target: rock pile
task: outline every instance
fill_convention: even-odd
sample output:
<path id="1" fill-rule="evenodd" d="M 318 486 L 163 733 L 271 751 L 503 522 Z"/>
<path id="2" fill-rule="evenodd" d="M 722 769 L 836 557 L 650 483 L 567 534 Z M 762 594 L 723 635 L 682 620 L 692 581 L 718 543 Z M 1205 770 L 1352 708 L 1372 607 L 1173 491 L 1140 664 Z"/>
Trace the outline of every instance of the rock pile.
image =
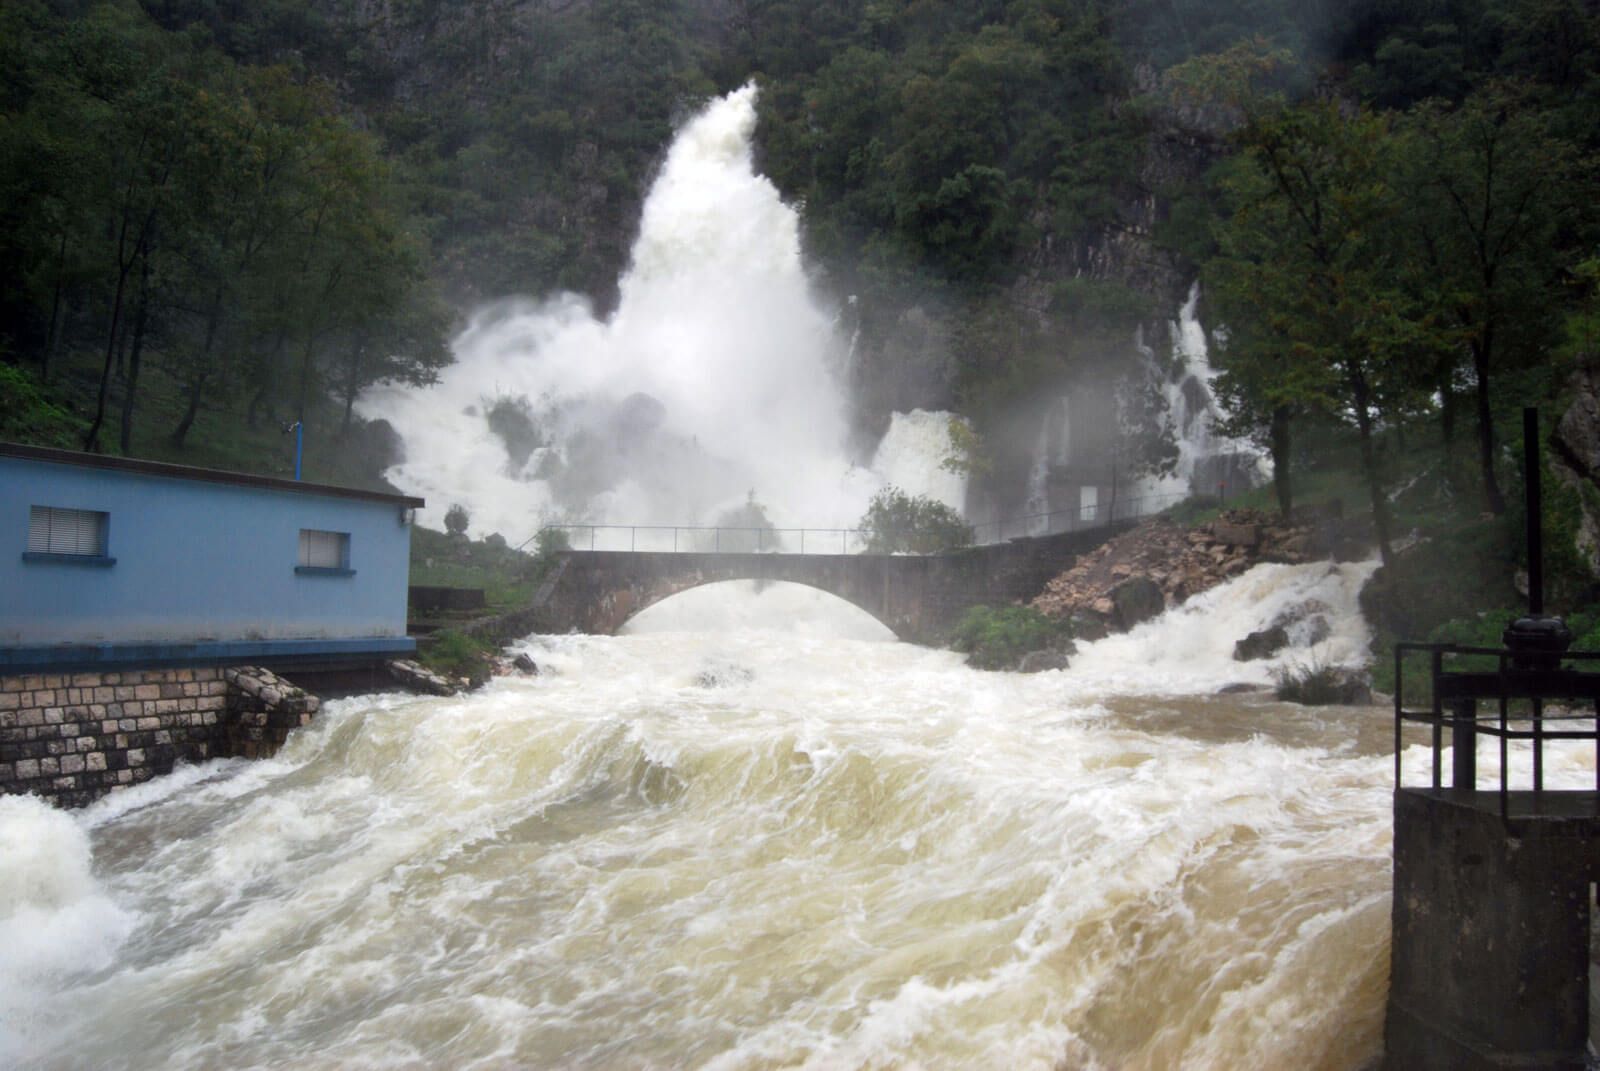
<path id="1" fill-rule="evenodd" d="M 1152 520 L 1100 547 L 1050 582 L 1031 605 L 1054 619 L 1074 621 L 1074 631 L 1081 635 L 1099 628 L 1125 630 L 1262 562 L 1303 563 L 1323 556 L 1311 526 L 1289 525 L 1256 511 L 1229 511 L 1209 524 L 1187 528 L 1165 519 Z"/>

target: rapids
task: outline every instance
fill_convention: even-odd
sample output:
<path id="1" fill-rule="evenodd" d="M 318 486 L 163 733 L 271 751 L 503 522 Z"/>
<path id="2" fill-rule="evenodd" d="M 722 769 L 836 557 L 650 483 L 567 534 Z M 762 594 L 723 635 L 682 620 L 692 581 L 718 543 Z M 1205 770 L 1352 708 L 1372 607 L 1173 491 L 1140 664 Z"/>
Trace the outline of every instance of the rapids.
<path id="1" fill-rule="evenodd" d="M 1266 667 L 1233 663 L 1200 635 L 1259 625 L 1291 602 L 1320 602 L 1336 625 L 1314 658 L 1346 660 L 1365 642 L 1353 598 L 1369 566 L 1263 566 L 1137 632 L 1084 647 L 1073 670 L 1028 676 L 971 671 L 954 653 L 899 644 L 865 614 L 804 588 L 699 589 L 644 612 L 621 637 L 533 636 L 522 643 L 544 669 L 453 700 L 385 694 L 333 702 L 272 761 L 193 767 L 67 816 L 30 800 L 1 800 L 0 1064 L 47 1068 L 1317 1068 L 1363 1068 L 1378 1054 L 1387 970 L 1391 764 L 1389 715 L 1381 708 L 1319 710 L 1278 703 L 1264 693 L 1216 696 L 1217 681 L 1266 679 Z"/>

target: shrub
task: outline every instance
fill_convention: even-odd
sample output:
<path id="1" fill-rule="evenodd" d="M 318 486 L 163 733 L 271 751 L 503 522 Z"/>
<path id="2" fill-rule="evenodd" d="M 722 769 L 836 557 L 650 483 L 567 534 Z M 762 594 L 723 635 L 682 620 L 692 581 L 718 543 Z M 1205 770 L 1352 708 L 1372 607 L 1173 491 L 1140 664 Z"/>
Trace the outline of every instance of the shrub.
<path id="1" fill-rule="evenodd" d="M 1314 660 L 1308 664 L 1290 663 L 1273 671 L 1278 699 L 1305 705 L 1358 705 L 1372 702 L 1373 698 L 1371 686 L 1360 672 L 1330 665 Z"/>
<path id="2" fill-rule="evenodd" d="M 419 646 L 419 660 L 427 667 L 446 676 L 467 678 L 474 688 L 489 680 L 492 670 L 489 656 L 497 649 L 492 645 L 455 629 L 446 629 L 425 638 Z"/>
<path id="3" fill-rule="evenodd" d="M 1071 638 L 1070 628 L 1029 606 L 1008 606 L 1000 607 L 978 606 L 968 610 L 956 627 L 951 647 L 968 654 L 968 664 L 981 669 L 1013 669 L 1026 654 L 1060 645 Z"/>
<path id="4" fill-rule="evenodd" d="M 893 553 L 936 554 L 972 545 L 973 531 L 951 507 L 926 495 L 911 496 L 891 485 L 877 493 L 859 524 L 867 551 L 873 553 Z"/>

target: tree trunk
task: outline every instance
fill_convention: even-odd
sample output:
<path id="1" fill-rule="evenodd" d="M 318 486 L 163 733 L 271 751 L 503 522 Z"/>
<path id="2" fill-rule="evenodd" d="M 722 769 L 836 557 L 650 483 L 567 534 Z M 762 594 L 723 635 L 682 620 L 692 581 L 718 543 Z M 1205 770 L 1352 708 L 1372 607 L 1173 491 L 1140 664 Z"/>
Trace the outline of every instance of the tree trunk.
<path id="1" fill-rule="evenodd" d="M 1373 518 L 1382 564 L 1387 567 L 1393 563 L 1392 538 L 1392 524 L 1387 497 L 1384 491 L 1373 436 L 1373 422 L 1370 407 L 1370 394 L 1364 377 L 1358 373 L 1348 377 L 1358 423 L 1362 471 L 1368 487 Z"/>
<path id="2" fill-rule="evenodd" d="M 215 291 L 208 314 L 206 327 L 195 376 L 190 380 L 189 400 L 185 413 L 170 436 L 171 442 L 181 448 L 197 416 L 204 388 L 211 374 L 210 360 L 220 322 L 221 306 L 221 287 Z"/>
<path id="3" fill-rule="evenodd" d="M 171 442 L 180 448 L 184 445 L 186 437 L 197 417 L 204 388 L 209 377 L 209 371 L 202 371 L 190 382 L 188 402 L 185 413 L 171 435 Z"/>
<path id="4" fill-rule="evenodd" d="M 1484 340 L 1474 343 L 1472 348 L 1477 382 L 1476 393 L 1478 427 L 1478 455 L 1484 491 L 1486 509 L 1495 516 L 1503 515 L 1506 508 L 1505 498 L 1498 484 L 1494 463 L 1495 444 L 1489 381 L 1489 337 L 1487 331 Z"/>
<path id="5" fill-rule="evenodd" d="M 48 331 L 45 346 L 42 353 L 41 378 L 44 382 L 49 383 L 52 370 L 52 360 L 59 341 L 61 318 L 62 296 L 65 283 L 65 259 L 68 231 L 63 227 L 59 243 Z"/>
<path id="6" fill-rule="evenodd" d="M 1270 447 L 1273 464 L 1273 481 L 1280 512 L 1284 520 L 1288 522 L 1292 509 L 1290 409 L 1286 405 L 1274 408 L 1271 416 Z"/>
<path id="7" fill-rule="evenodd" d="M 123 456 L 132 456 L 132 432 L 142 353 L 148 322 L 149 298 L 149 265 L 146 259 L 141 270 L 140 295 L 135 315 L 121 410 L 120 447 Z"/>
<path id="8" fill-rule="evenodd" d="M 96 413 L 83 441 L 83 449 L 88 452 L 99 452 L 98 436 L 104 421 L 108 396 L 109 383 L 113 372 L 118 338 L 120 333 L 122 308 L 124 302 L 127 276 L 131 267 L 131 262 L 120 270 L 114 293 L 113 304 L 97 398 Z"/>

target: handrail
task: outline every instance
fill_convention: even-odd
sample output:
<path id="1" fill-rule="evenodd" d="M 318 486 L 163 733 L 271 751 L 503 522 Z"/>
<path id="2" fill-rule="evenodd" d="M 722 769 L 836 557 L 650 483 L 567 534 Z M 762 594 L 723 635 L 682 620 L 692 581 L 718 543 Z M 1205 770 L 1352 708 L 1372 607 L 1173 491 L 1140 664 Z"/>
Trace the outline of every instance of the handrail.
<path id="1" fill-rule="evenodd" d="M 1600 651 L 1568 651 L 1541 657 L 1550 665 L 1532 665 L 1529 653 L 1497 648 L 1450 644 L 1402 642 L 1395 645 L 1394 768 L 1396 788 L 1405 787 L 1402 768 L 1402 730 L 1406 722 L 1430 727 L 1431 763 L 1429 786 L 1435 791 L 1443 789 L 1445 730 L 1450 730 L 1452 751 L 1451 789 L 1476 793 L 1476 741 L 1480 735 L 1499 739 L 1499 803 L 1502 817 L 1509 816 L 1509 742 L 1522 739 L 1531 742 L 1531 789 L 1535 797 L 1557 791 L 1544 786 L 1544 744 L 1554 740 L 1585 740 L 1594 743 L 1597 758 L 1595 791 L 1600 792 L 1600 673 L 1576 668 L 1600 663 Z M 1428 709 L 1407 709 L 1405 678 L 1407 654 L 1427 654 L 1431 684 Z M 1494 659 L 1494 668 L 1449 668 L 1446 660 L 1463 658 Z M 1582 703 L 1589 708 L 1581 712 L 1570 707 L 1548 712 L 1545 702 Z M 1479 702 L 1492 704 L 1489 715 L 1479 715 Z M 1514 714 L 1511 708 L 1513 701 L 1526 704 L 1525 710 Z M 1576 722 L 1589 722 L 1586 728 L 1575 727 Z"/>
<path id="2" fill-rule="evenodd" d="M 567 532 L 572 549 L 647 552 L 850 554 L 866 552 L 870 531 L 860 527 L 759 528 L 747 526 L 565 523 L 543 525 L 539 531 L 555 530 Z M 1152 514 L 1189 497 L 1181 492 L 1114 500 L 1105 507 L 1091 506 L 1023 515 L 970 525 L 974 546 L 993 545 L 1016 539 L 1094 530 Z M 517 548 L 528 546 L 537 536 L 537 532 Z"/>

